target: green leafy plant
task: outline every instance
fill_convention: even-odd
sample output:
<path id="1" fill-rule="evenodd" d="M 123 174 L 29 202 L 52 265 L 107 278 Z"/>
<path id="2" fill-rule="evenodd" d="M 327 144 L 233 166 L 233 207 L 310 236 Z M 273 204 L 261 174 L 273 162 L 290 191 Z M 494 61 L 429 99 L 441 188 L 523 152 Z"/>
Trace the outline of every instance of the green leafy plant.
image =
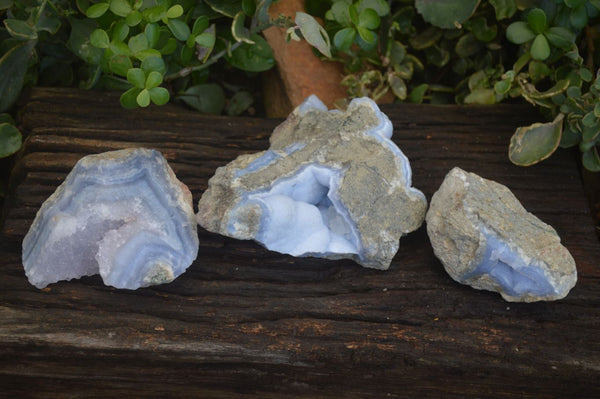
<path id="1" fill-rule="evenodd" d="M 260 33 L 274 24 L 287 30 L 289 40 L 305 40 L 325 59 L 343 64 L 345 73 L 342 82 L 347 88 L 349 97 L 369 96 L 375 99 L 391 98 L 418 103 L 494 104 L 505 101 L 525 101 L 538 108 L 548 120 L 517 129 L 509 147 L 509 158 L 518 165 L 531 165 L 549 157 L 557 148 L 578 146 L 582 153 L 583 166 L 591 170 L 600 170 L 599 98 L 600 34 L 600 0 L 345 0 L 306 0 L 307 12 L 298 12 L 294 20 L 269 17 L 270 0 L 58 0 L 0 0 L 0 14 L 4 21 L 0 33 L 0 75 L 12 78 L 0 80 L 0 113 L 10 110 L 25 85 L 77 85 L 84 88 L 105 88 L 121 90 L 121 103 L 126 109 L 178 101 L 202 112 L 242 114 L 254 104 L 252 79 L 229 79 L 236 74 L 251 77 L 274 66 L 274 59 L 270 47 Z M 0 144 L 11 149 L 0 153 L 3 157 L 20 145 L 20 135 L 12 123 L 4 121 Z"/>
<path id="2" fill-rule="evenodd" d="M 378 99 L 391 94 L 399 101 L 441 103 L 494 104 L 504 101 L 513 101 L 520 98 L 539 108 L 551 122 L 534 124 L 517 129 L 509 147 L 509 158 L 518 165 L 532 165 L 548 157 L 559 147 L 580 146 L 583 164 L 589 170 L 600 171 L 599 146 L 598 89 L 594 73 L 600 64 L 600 54 L 594 50 L 600 46 L 599 21 L 600 1 L 556 0 L 420 0 L 395 2 L 390 9 L 387 2 L 371 1 L 333 0 L 325 8 L 308 3 L 312 13 L 325 19 L 326 32 L 332 39 L 329 59 L 344 63 L 346 74 L 343 80 L 350 97 L 367 96 Z"/>
<path id="3" fill-rule="evenodd" d="M 0 13 L 3 23 L 0 29 L 0 75 L 12 78 L 0 80 L 0 112 L 9 111 L 25 86 L 36 85 L 80 86 L 87 89 L 102 88 L 122 90 L 121 103 L 126 108 L 145 107 L 151 104 L 162 105 L 171 100 L 180 101 L 203 112 L 226 112 L 231 115 L 238 115 L 248 110 L 254 102 L 252 95 L 256 90 L 250 84 L 254 79 L 239 80 L 235 74 L 254 74 L 270 69 L 274 64 L 273 54 L 265 39 L 258 33 L 271 26 L 292 27 L 294 23 L 284 18 L 270 19 L 268 12 L 272 0 L 78 0 L 73 2 L 64 0 L 1 0 Z M 6 141 L 13 129 L 3 126 L 0 146 Z M 315 18 L 307 16 L 309 22 Z"/>

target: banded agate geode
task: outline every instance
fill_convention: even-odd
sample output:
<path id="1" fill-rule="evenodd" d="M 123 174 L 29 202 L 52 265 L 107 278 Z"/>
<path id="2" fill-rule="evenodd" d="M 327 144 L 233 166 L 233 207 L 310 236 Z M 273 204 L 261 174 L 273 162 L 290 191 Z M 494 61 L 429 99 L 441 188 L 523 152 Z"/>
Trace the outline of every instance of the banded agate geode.
<path id="1" fill-rule="evenodd" d="M 311 96 L 290 114 L 288 118 L 275 129 L 270 139 L 270 149 L 259 153 L 240 156 L 229 164 L 217 169 L 199 203 L 197 222 L 209 231 L 240 239 L 253 239 L 269 249 L 295 256 L 312 256 L 332 259 L 349 258 L 366 267 L 387 269 L 398 249 L 401 236 L 418 228 L 424 220 L 426 205 L 425 195 L 411 186 L 411 169 L 408 159 L 391 140 L 392 124 L 372 100 L 365 98 L 353 100 L 346 111 L 328 111 L 325 105 L 315 96 Z"/>
<path id="2" fill-rule="evenodd" d="M 41 288 L 58 281 L 100 274 L 106 285 L 130 289 L 170 282 L 185 271 L 197 256 L 199 246 L 190 190 L 177 178 L 159 151 L 138 148 L 115 151 L 83 157 L 76 165 L 56 191 L 44 202 L 23 242 L 23 265 L 30 283 Z"/>

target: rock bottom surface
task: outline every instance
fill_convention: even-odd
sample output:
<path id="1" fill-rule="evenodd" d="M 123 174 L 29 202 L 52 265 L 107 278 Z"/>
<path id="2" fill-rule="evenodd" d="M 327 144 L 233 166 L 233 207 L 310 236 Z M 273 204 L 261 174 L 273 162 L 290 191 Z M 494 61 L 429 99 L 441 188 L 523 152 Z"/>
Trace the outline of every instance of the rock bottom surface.
<path id="1" fill-rule="evenodd" d="M 564 298 L 577 281 L 577 275 L 575 263 L 568 250 L 560 243 L 560 239 L 555 230 L 527 211 L 507 187 L 455 167 L 448 173 L 439 189 L 433 196 L 426 217 L 428 234 L 435 253 L 453 279 L 477 289 L 496 291 L 507 301 L 518 302 L 548 301 Z"/>
<path id="2" fill-rule="evenodd" d="M 184 272 L 197 256 L 199 246 L 191 194 L 186 186 L 178 180 L 159 151 L 137 148 L 109 152 L 87 156 L 81 159 L 58 188 L 42 205 L 23 243 L 23 265 L 30 283 L 41 288 L 58 281 L 100 274 L 106 284 L 119 288 L 135 289 L 141 287 L 169 282 Z"/>
<path id="3" fill-rule="evenodd" d="M 423 222 L 427 204 L 424 194 L 411 186 L 411 168 L 407 158 L 391 140 L 392 124 L 373 101 L 365 98 L 353 100 L 346 111 L 329 111 L 317 97 L 311 96 L 275 129 L 270 139 L 271 146 L 267 151 L 239 157 L 226 166 L 218 168 L 199 202 L 197 220 L 200 225 L 210 231 L 240 239 L 252 239 L 272 250 L 296 256 L 312 256 L 332 259 L 349 258 L 366 267 L 387 269 L 398 249 L 401 236 L 418 228 Z"/>

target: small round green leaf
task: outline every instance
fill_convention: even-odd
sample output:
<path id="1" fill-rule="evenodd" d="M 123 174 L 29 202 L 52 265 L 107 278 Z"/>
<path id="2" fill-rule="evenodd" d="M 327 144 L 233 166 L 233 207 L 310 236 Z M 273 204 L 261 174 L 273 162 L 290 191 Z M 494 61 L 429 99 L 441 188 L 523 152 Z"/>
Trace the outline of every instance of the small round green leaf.
<path id="1" fill-rule="evenodd" d="M 422 15 L 424 20 L 435 26 L 446 29 L 452 29 L 457 27 L 469 18 L 475 11 L 481 0 L 415 0 L 415 6 L 418 12 Z"/>
<path id="2" fill-rule="evenodd" d="M 432 46 L 436 44 L 441 38 L 443 34 L 442 30 L 433 26 L 431 26 L 420 32 L 415 36 L 410 39 L 410 45 L 416 50 L 422 50 Z"/>
<path id="3" fill-rule="evenodd" d="M 123 55 L 115 55 L 110 58 L 109 64 L 109 68 L 114 74 L 122 76 L 127 76 L 128 71 L 133 67 L 130 57 Z"/>
<path id="4" fill-rule="evenodd" d="M 471 31 L 479 41 L 487 43 L 495 39 L 497 34 L 497 25 L 489 26 L 485 17 L 478 17 L 480 18 L 475 18 L 468 21 L 469 27 Z"/>
<path id="5" fill-rule="evenodd" d="M 96 29 L 91 33 L 90 38 L 90 42 L 93 46 L 104 49 L 109 47 L 110 43 L 110 41 L 108 35 L 104 30 L 100 29 Z"/>
<path id="6" fill-rule="evenodd" d="M 208 48 L 212 48 L 214 46 L 215 42 L 216 39 L 214 34 L 210 33 L 203 33 L 195 37 L 195 43 L 196 43 L 201 46 Z"/>
<path id="7" fill-rule="evenodd" d="M 218 84 L 200 84 L 202 85 L 193 86 L 187 89 L 183 94 L 176 97 L 192 108 L 203 113 L 220 114 L 225 106 L 225 95 L 223 90 Z"/>
<path id="8" fill-rule="evenodd" d="M 395 96 L 401 100 L 405 100 L 407 97 L 407 89 L 406 84 L 403 79 L 396 74 L 390 74 L 388 77 L 388 83 L 391 89 Z"/>
<path id="9" fill-rule="evenodd" d="M 527 15 L 527 20 L 528 24 L 532 31 L 536 34 L 540 34 L 544 32 L 547 28 L 547 20 L 545 12 L 539 8 L 533 8 Z"/>
<path id="10" fill-rule="evenodd" d="M 170 19 L 167 23 L 168 27 L 176 38 L 181 41 L 186 41 L 191 33 L 189 26 L 185 22 L 175 19 Z"/>
<path id="11" fill-rule="evenodd" d="M 584 126 L 589 127 L 598 127 L 597 131 L 600 131 L 600 126 L 598 125 L 598 121 L 596 116 L 593 111 L 589 111 L 591 112 L 586 113 L 582 119 L 582 122 Z M 584 140 L 589 141 L 589 138 L 584 137 Z"/>
<path id="12" fill-rule="evenodd" d="M 145 49 L 135 53 L 135 57 L 141 61 L 143 61 L 147 58 L 154 57 L 161 57 L 161 54 L 159 50 L 153 49 Z"/>
<path id="13" fill-rule="evenodd" d="M 132 7 L 131 6 L 127 0 L 110 0 L 110 10 L 116 15 L 122 17 L 126 17 L 132 11 Z"/>
<path id="14" fill-rule="evenodd" d="M 390 7 L 387 1 L 383 0 L 359 0 L 357 10 L 360 14 L 363 10 L 367 9 L 371 9 L 375 11 L 380 17 L 384 17 L 390 13 Z"/>
<path id="15" fill-rule="evenodd" d="M 137 104 L 142 107 L 147 107 L 150 103 L 150 92 L 146 89 L 142 89 L 137 96 L 136 99 Z"/>
<path id="16" fill-rule="evenodd" d="M 231 116 L 237 116 L 241 114 L 249 108 L 253 104 L 254 100 L 253 96 L 247 91 L 242 90 L 235 93 L 230 100 L 227 105 L 227 114 Z"/>
<path id="17" fill-rule="evenodd" d="M 169 55 L 173 53 L 177 48 L 177 41 L 173 38 L 169 38 L 165 44 L 160 48 L 159 49 L 160 54 L 165 55 Z"/>
<path id="18" fill-rule="evenodd" d="M 138 106 L 136 98 L 141 91 L 141 89 L 134 87 L 128 90 L 121 95 L 120 100 L 121 105 L 125 108 L 130 109 L 137 108 Z"/>
<path id="19" fill-rule="evenodd" d="M 540 61 L 533 60 L 529 63 L 528 70 L 531 79 L 534 83 L 538 82 L 543 79 L 550 75 L 551 70 L 545 63 Z"/>
<path id="20" fill-rule="evenodd" d="M 109 4 L 105 2 L 101 2 L 103 3 L 98 3 L 91 6 L 86 10 L 86 16 L 89 18 L 94 18 L 92 19 L 98 18 L 105 14 L 106 12 L 109 8 Z"/>
<path id="21" fill-rule="evenodd" d="M 461 57 L 467 58 L 474 55 L 483 48 L 483 44 L 477 40 L 473 33 L 470 32 L 460 37 L 455 46 L 455 52 Z"/>
<path id="22" fill-rule="evenodd" d="M 544 34 L 550 43 L 554 46 L 563 49 L 570 49 L 573 45 L 575 41 L 576 37 L 575 33 L 566 28 L 560 27 L 553 27 L 548 29 Z"/>
<path id="23" fill-rule="evenodd" d="M 198 35 L 205 31 L 208 27 L 209 25 L 209 20 L 207 16 L 202 15 L 196 19 L 193 25 L 192 31 L 192 35 Z"/>
<path id="24" fill-rule="evenodd" d="M 148 47 L 153 48 L 157 43 L 160 37 L 160 29 L 157 23 L 150 23 L 148 24 L 147 24 L 144 30 L 144 34 L 146 35 Z"/>
<path id="25" fill-rule="evenodd" d="M 167 18 L 172 19 L 177 18 L 183 15 L 184 11 L 182 6 L 178 4 L 172 6 L 168 9 L 166 14 Z"/>
<path id="26" fill-rule="evenodd" d="M 509 41 L 516 44 L 522 44 L 530 41 L 536 37 L 535 33 L 530 29 L 526 22 L 518 21 L 509 25 L 506 31 L 506 36 Z"/>
<path id="27" fill-rule="evenodd" d="M 497 20 L 500 20 L 510 18 L 514 15 L 517 10 L 517 5 L 515 0 L 489 0 L 490 3 L 494 8 Z"/>
<path id="28" fill-rule="evenodd" d="M 163 19 L 166 15 L 166 9 L 164 5 L 156 5 L 158 6 L 151 7 L 147 9 L 143 10 L 142 14 L 144 19 L 147 21 L 152 23 L 157 22 Z"/>
<path id="29" fill-rule="evenodd" d="M 586 8 L 584 4 L 572 9 L 570 15 L 569 19 L 574 28 L 578 29 L 582 29 L 587 25 L 588 21 L 588 17 Z"/>
<path id="30" fill-rule="evenodd" d="M 401 42 L 397 41 L 390 41 L 390 47 L 389 54 L 390 64 L 393 66 L 397 65 L 403 62 L 407 54 L 405 46 Z"/>
<path id="31" fill-rule="evenodd" d="M 410 102 L 419 104 L 422 103 L 426 92 L 429 87 L 429 85 L 425 83 L 415 87 L 411 92 L 409 99 Z"/>
<path id="32" fill-rule="evenodd" d="M 111 32 L 111 36 L 112 40 L 120 41 L 122 42 L 128 37 L 130 29 L 126 22 L 123 20 L 119 20 L 113 27 Z"/>
<path id="33" fill-rule="evenodd" d="M 166 88 L 162 87 L 155 87 L 149 90 L 150 98 L 152 102 L 153 103 L 160 106 L 165 104 L 169 101 L 170 97 L 169 92 Z"/>
<path id="34" fill-rule="evenodd" d="M 145 86 L 146 77 L 144 72 L 142 69 L 138 68 L 132 68 L 127 71 L 127 80 L 137 88 L 143 89 Z"/>
<path id="35" fill-rule="evenodd" d="M 600 102 L 597 102 L 595 105 L 594 109 L 594 113 L 596 116 L 596 117 L 600 118 Z"/>
<path id="36" fill-rule="evenodd" d="M 545 123 L 535 123 L 530 126 L 517 128 L 511 139 L 509 147 L 509 158 L 514 164 L 522 166 L 529 166 L 537 163 L 549 157 L 556 149 L 560 143 L 563 127 L 564 114 L 559 114 L 553 122 Z"/>
<path id="37" fill-rule="evenodd" d="M 572 86 L 567 88 L 566 92 L 568 96 L 568 97 L 578 99 L 582 95 L 580 87 L 574 86 Z"/>
<path id="38" fill-rule="evenodd" d="M 337 1 L 339 2 L 334 2 L 331 8 L 331 18 L 337 22 L 342 26 L 347 27 L 352 24 L 350 17 L 349 10 L 350 5 L 346 2 L 342 1 Z"/>
<path id="39" fill-rule="evenodd" d="M 163 77 L 159 72 L 155 71 L 151 71 L 148 75 L 146 80 L 145 87 L 146 89 L 150 89 L 154 88 L 158 86 L 162 83 Z"/>
<path id="40" fill-rule="evenodd" d="M 228 62 L 234 66 L 240 69 L 252 72 L 260 72 L 265 71 L 273 67 L 275 63 L 273 56 L 272 50 L 266 40 L 259 35 L 256 34 L 251 37 L 256 44 L 252 45 L 245 43 L 232 52 L 231 56 L 227 56 Z"/>
<path id="41" fill-rule="evenodd" d="M 374 43 L 377 37 L 376 36 L 371 30 L 359 26 L 357 29 L 360 37 L 361 38 L 367 43 Z"/>
<path id="42" fill-rule="evenodd" d="M 20 149 L 22 142 L 22 136 L 19 130 L 13 125 L 9 123 L 0 123 L 0 158 L 3 158 L 12 155 Z"/>
<path id="43" fill-rule="evenodd" d="M 358 19 L 359 21 L 358 26 L 369 29 L 375 29 L 379 27 L 380 23 L 380 18 L 378 14 L 371 8 L 367 8 L 360 12 Z"/>
<path id="44" fill-rule="evenodd" d="M 542 34 L 537 35 L 532 44 L 530 52 L 533 59 L 541 61 L 546 60 L 550 55 L 550 48 L 547 38 Z"/>
<path id="45" fill-rule="evenodd" d="M 143 50 L 144 50 L 148 49 L 149 45 L 147 37 L 144 33 L 139 33 L 129 39 L 128 46 L 133 54 L 135 54 Z"/>
<path id="46" fill-rule="evenodd" d="M 129 47 L 124 43 L 120 41 L 115 40 L 111 40 L 109 47 L 109 50 L 114 54 L 121 54 L 129 56 L 133 54 L 132 53 Z"/>
<path id="47" fill-rule="evenodd" d="M 579 70 L 579 74 L 582 80 L 586 82 L 591 82 L 592 78 L 593 80 L 593 75 L 591 71 L 589 69 L 585 68 L 580 68 Z"/>
<path id="48" fill-rule="evenodd" d="M 474 90 L 465 97 L 464 102 L 466 104 L 483 104 L 488 105 L 495 104 L 496 102 L 495 92 L 494 89 L 483 88 L 479 88 Z"/>
<path id="49" fill-rule="evenodd" d="M 143 59 L 141 64 L 141 68 L 144 72 L 148 74 L 152 71 L 156 71 L 163 75 L 164 75 L 166 71 L 166 67 L 164 62 L 162 58 L 158 56 L 154 56 Z"/>
<path id="50" fill-rule="evenodd" d="M 136 26 L 142 21 L 143 17 L 142 13 L 136 10 L 127 15 L 125 21 L 128 25 L 132 27 Z"/>
<path id="51" fill-rule="evenodd" d="M 600 157 L 598 151 L 596 147 L 592 147 L 583 153 L 582 158 L 582 162 L 584 167 L 588 170 L 594 172 L 600 172 Z"/>
<path id="52" fill-rule="evenodd" d="M 494 89 L 497 94 L 503 95 L 509 92 L 510 88 L 511 90 L 512 85 L 511 81 L 507 80 L 501 80 L 497 82 L 496 82 L 494 86 Z"/>
<path id="53" fill-rule="evenodd" d="M 334 45 L 339 51 L 346 52 L 350 49 L 356 35 L 356 30 L 353 28 L 344 28 L 336 33 L 334 37 Z"/>

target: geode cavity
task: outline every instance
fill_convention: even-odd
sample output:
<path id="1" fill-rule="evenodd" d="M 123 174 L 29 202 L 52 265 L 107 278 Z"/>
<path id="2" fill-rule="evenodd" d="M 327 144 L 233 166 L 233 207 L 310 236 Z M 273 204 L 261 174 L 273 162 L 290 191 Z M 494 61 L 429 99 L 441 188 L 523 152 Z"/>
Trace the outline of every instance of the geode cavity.
<path id="1" fill-rule="evenodd" d="M 353 100 L 346 111 L 329 111 L 317 97 L 311 96 L 275 129 L 270 139 L 270 149 L 251 155 L 242 155 L 226 166 L 217 169 L 199 203 L 198 223 L 209 231 L 240 239 L 253 239 L 272 250 L 296 256 L 314 256 L 332 259 L 349 258 L 366 267 L 387 269 L 398 249 L 400 236 L 416 229 L 422 224 L 426 208 L 426 199 L 420 191 L 411 187 L 411 169 L 408 159 L 391 140 L 392 124 L 373 101 L 365 98 Z"/>
<path id="2" fill-rule="evenodd" d="M 197 256 L 199 245 L 190 191 L 176 177 L 164 158 L 158 151 L 139 148 L 107 152 L 82 158 L 58 188 L 42 205 L 23 243 L 23 265 L 30 283 L 41 288 L 58 281 L 100 274 L 105 284 L 120 288 L 136 289 L 140 287 L 170 282 L 185 271 Z"/>

